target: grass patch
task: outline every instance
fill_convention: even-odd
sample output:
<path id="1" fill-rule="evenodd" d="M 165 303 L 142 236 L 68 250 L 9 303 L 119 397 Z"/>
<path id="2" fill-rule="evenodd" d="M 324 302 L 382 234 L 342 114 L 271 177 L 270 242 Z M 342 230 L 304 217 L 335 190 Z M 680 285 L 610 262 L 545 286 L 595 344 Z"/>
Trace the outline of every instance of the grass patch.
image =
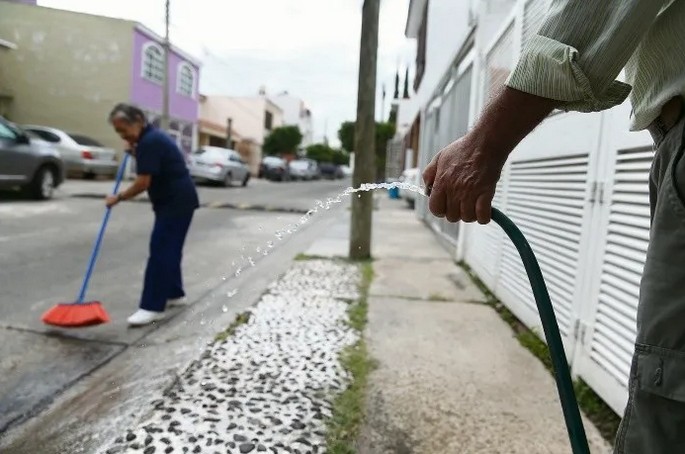
<path id="1" fill-rule="evenodd" d="M 333 405 L 332 417 L 327 421 L 327 452 L 331 454 L 355 454 L 354 444 L 357 438 L 359 430 L 364 418 L 364 411 L 365 397 L 369 374 L 375 368 L 375 363 L 369 356 L 367 346 L 362 336 L 359 341 L 344 350 L 340 356 L 341 363 L 351 376 L 351 381 L 347 389 L 335 398 Z M 369 288 L 374 275 L 371 261 L 364 261 L 359 264 L 362 276 L 360 286 L 360 298 L 356 302 L 352 302 L 348 308 L 349 326 L 358 331 L 362 335 L 367 322 Z"/>
<path id="2" fill-rule="evenodd" d="M 459 264 L 466 272 L 479 289 L 485 294 L 487 301 L 511 328 L 520 344 L 531 352 L 535 357 L 539 359 L 550 373 L 554 373 L 548 346 L 539 335 L 522 324 L 512 312 L 508 310 L 475 274 L 467 264 L 460 262 Z M 608 442 L 613 443 L 620 423 L 620 418 L 582 379 L 576 379 L 574 386 L 577 400 L 580 408 Z"/>
<path id="3" fill-rule="evenodd" d="M 447 302 L 451 301 L 450 299 L 438 293 L 433 293 L 429 295 L 429 301 L 436 302 Z"/>
<path id="4" fill-rule="evenodd" d="M 220 333 L 215 336 L 215 340 L 222 342 L 226 340 L 230 337 L 234 335 L 238 327 L 247 323 L 250 319 L 251 315 L 249 311 L 245 311 L 245 312 L 238 314 L 235 319 L 227 329 Z"/>
<path id="5" fill-rule="evenodd" d="M 327 260 L 330 258 L 321 256 L 304 254 L 305 253 L 300 253 L 295 256 L 294 260 L 297 261 L 301 261 L 320 260 Z"/>

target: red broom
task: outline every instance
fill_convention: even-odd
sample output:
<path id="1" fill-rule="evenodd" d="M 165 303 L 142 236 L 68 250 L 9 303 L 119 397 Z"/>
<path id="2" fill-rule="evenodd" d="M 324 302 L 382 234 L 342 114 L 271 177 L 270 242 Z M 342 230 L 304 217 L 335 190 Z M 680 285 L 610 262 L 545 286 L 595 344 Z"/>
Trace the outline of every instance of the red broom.
<path id="1" fill-rule="evenodd" d="M 107 208 L 97 237 L 92 251 L 82 285 L 76 302 L 72 303 L 60 303 L 53 307 L 43 314 L 42 321 L 46 324 L 66 328 L 91 326 L 109 322 L 111 320 L 99 301 L 84 301 L 89 281 L 95 266 L 98 253 L 111 212 L 111 208 Z M 122 180 L 128 157 L 126 153 L 119 168 L 115 181 L 113 193 L 117 193 Z"/>

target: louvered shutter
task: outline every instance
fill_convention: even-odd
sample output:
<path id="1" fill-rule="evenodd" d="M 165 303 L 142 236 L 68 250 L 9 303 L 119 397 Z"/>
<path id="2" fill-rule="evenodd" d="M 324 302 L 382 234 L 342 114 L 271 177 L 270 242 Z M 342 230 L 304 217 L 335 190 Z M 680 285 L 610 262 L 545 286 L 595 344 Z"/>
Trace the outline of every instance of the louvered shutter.
<path id="1" fill-rule="evenodd" d="M 507 189 L 506 212 L 522 231 L 530 243 L 537 257 L 546 281 L 562 336 L 566 337 L 572 334 L 574 320 L 574 296 L 578 291 L 578 275 L 585 200 L 588 181 L 589 154 L 580 154 L 559 157 L 512 161 Z M 537 313 L 537 308 L 523 264 L 515 247 L 508 240 L 504 242 L 501 263 L 501 272 L 497 292 L 519 317 L 530 322 L 530 317 L 523 314 Z"/>
<path id="2" fill-rule="evenodd" d="M 636 319 L 639 287 L 648 245 L 650 220 L 648 187 L 649 173 L 654 152 L 648 147 L 629 150 L 621 150 L 617 153 L 613 185 L 610 196 L 609 220 L 602 264 L 598 299 L 594 322 L 589 341 L 590 358 L 619 382 L 627 386 L 636 332 Z"/>

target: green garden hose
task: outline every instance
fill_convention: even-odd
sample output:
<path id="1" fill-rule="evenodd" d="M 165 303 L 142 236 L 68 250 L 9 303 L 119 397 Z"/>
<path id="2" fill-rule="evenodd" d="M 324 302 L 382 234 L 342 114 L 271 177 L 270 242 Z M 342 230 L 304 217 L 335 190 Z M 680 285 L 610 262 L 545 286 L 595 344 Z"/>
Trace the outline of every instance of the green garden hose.
<path id="1" fill-rule="evenodd" d="M 514 244 L 520 255 L 529 278 L 542 323 L 553 366 L 555 378 L 573 454 L 590 454 L 589 448 L 578 406 L 562 341 L 551 300 L 538 262 L 530 245 L 518 227 L 505 215 L 497 209 L 492 208 L 492 218 L 504 231 Z"/>

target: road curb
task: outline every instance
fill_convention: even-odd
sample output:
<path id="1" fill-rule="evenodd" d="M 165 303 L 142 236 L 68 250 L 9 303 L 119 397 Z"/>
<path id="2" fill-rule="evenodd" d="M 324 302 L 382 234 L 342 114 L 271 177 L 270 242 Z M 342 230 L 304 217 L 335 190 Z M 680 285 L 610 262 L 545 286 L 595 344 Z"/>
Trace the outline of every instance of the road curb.
<path id="1" fill-rule="evenodd" d="M 200 203 L 200 208 L 221 209 L 231 209 L 245 211 L 255 211 L 281 213 L 298 214 L 306 214 L 308 210 L 292 207 L 285 207 L 256 204 L 236 203 L 215 201 L 213 202 Z M 71 198 L 98 199 L 104 199 L 107 194 L 87 193 L 77 193 L 68 195 Z M 130 200 L 129 202 L 144 203 L 150 203 L 149 197 L 141 197 Z"/>

